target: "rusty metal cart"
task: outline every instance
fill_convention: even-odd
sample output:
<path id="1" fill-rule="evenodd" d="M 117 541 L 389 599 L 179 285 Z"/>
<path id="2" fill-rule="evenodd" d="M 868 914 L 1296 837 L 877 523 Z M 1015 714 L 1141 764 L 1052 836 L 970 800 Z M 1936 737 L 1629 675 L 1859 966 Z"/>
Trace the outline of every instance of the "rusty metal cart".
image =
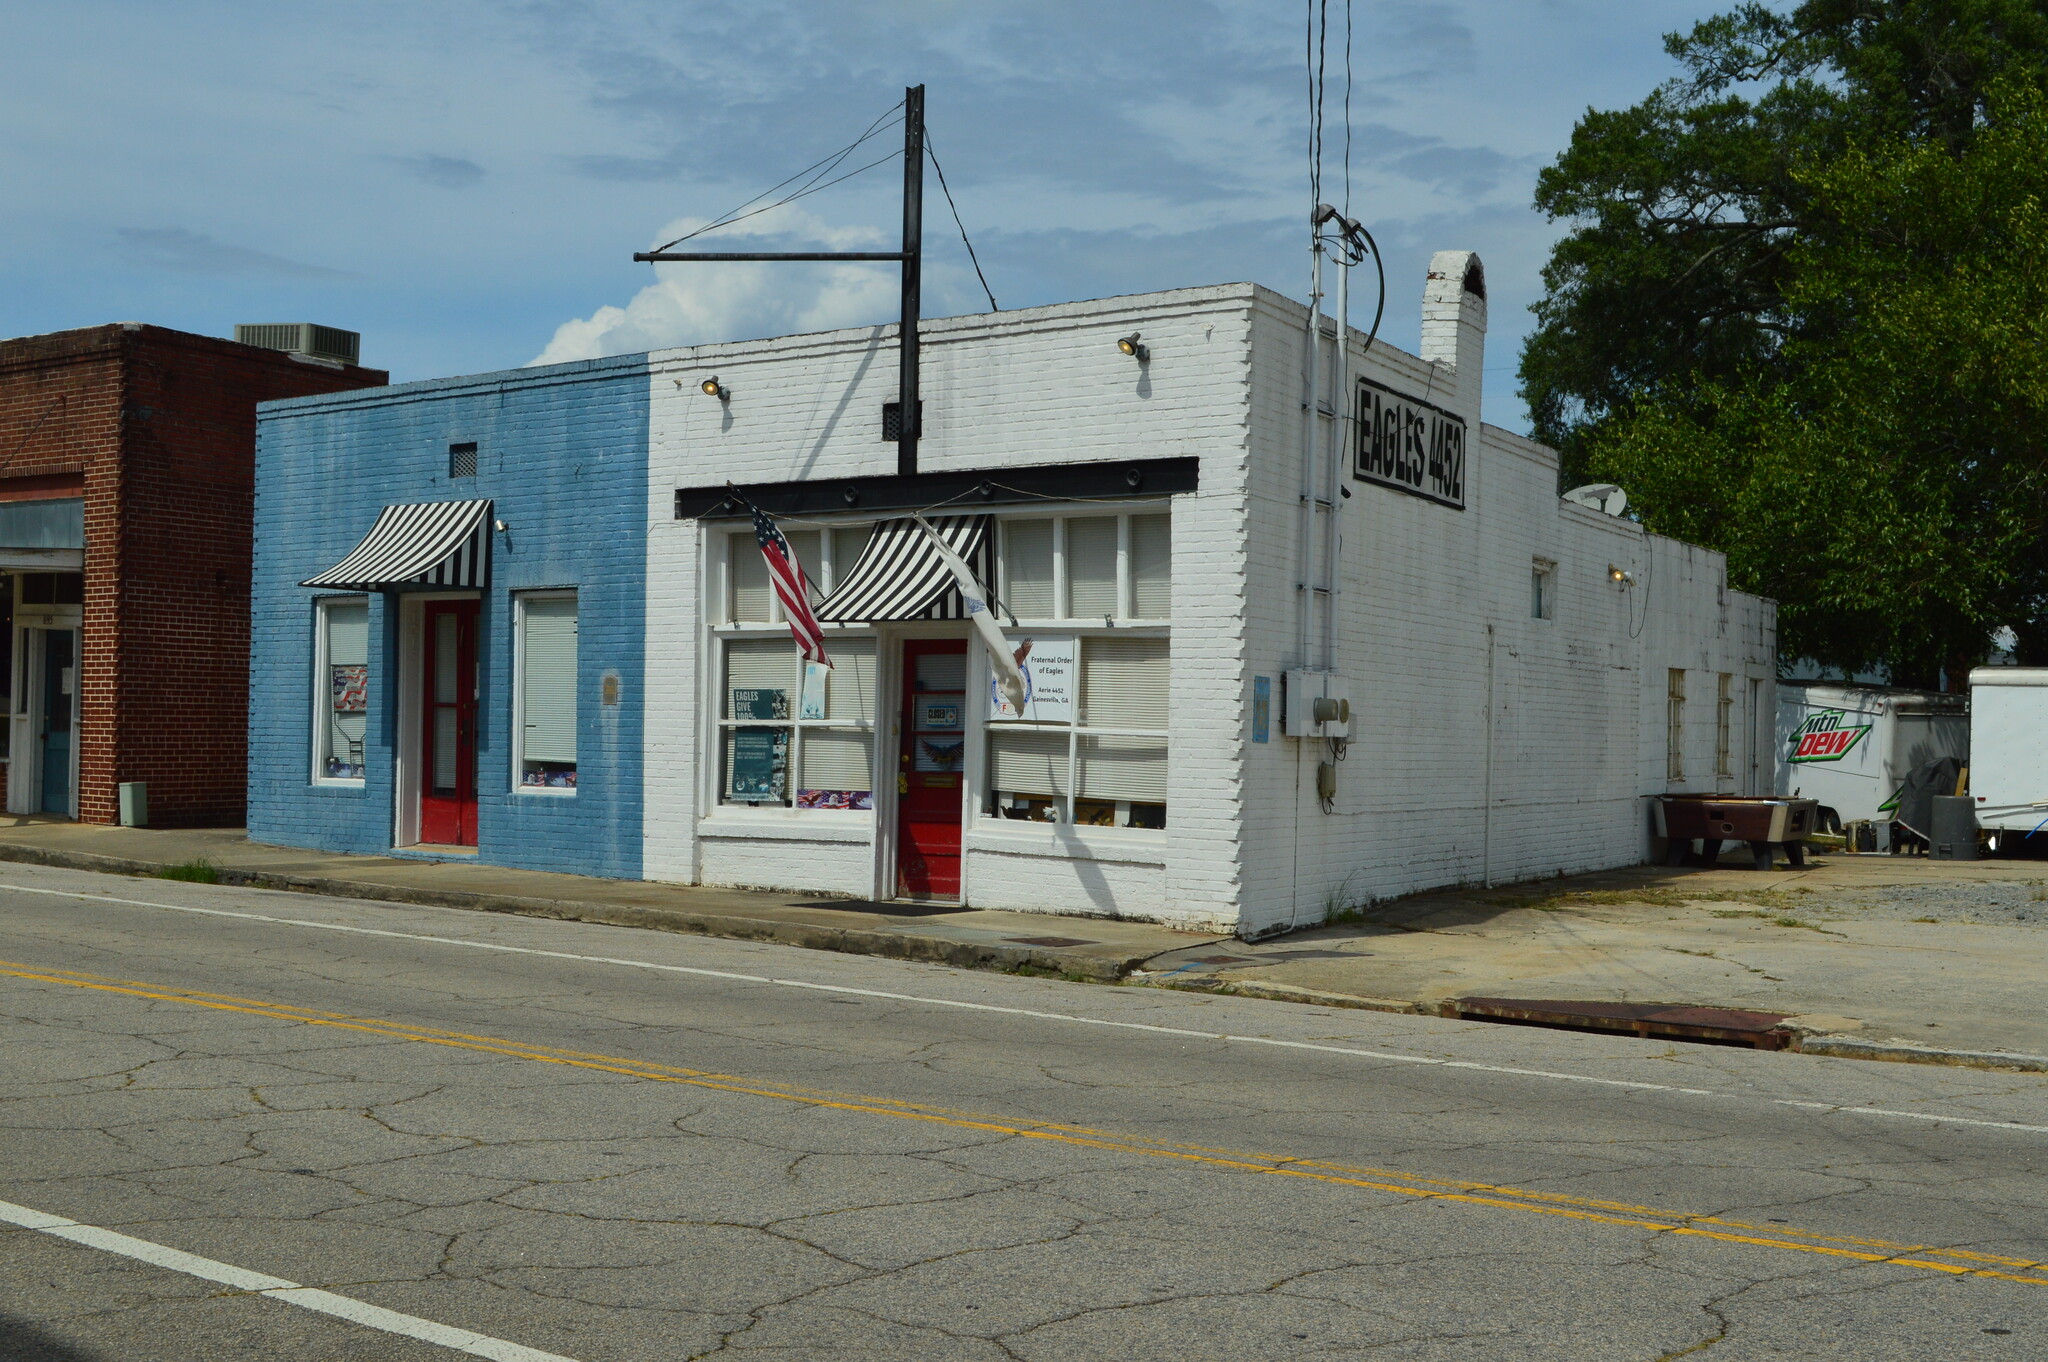
<path id="1" fill-rule="evenodd" d="M 1757 870 L 1770 869 L 1776 847 L 1783 847 L 1788 862 L 1796 867 L 1805 865 L 1805 840 L 1815 829 L 1817 800 L 1796 798 L 1689 794 L 1669 794 L 1655 798 L 1653 809 L 1656 835 L 1667 839 L 1666 865 L 1684 865 L 1690 841 L 1699 840 L 1703 865 L 1713 866 L 1718 860 L 1724 841 L 1745 841 L 1751 849 Z"/>

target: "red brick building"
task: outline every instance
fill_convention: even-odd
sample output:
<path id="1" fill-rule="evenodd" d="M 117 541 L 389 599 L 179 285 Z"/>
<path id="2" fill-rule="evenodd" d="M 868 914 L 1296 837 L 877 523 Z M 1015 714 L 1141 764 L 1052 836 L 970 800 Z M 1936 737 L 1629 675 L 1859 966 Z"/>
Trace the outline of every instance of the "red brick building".
<path id="1" fill-rule="evenodd" d="M 0 638 L 0 698 L 5 704 L 6 809 L 13 813 L 52 813 L 100 823 L 116 821 L 120 783 L 145 782 L 152 826 L 240 825 L 244 817 L 249 618 L 256 405 L 261 401 L 383 385 L 388 374 L 333 360 L 128 322 L 0 342 Z M 349 334 L 295 326 L 261 331 L 348 339 Z"/>

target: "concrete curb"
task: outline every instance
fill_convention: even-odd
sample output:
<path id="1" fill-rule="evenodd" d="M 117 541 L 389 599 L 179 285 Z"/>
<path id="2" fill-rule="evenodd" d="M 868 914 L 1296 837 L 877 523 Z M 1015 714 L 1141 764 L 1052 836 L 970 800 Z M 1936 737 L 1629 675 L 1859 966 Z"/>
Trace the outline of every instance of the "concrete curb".
<path id="1" fill-rule="evenodd" d="M 2048 1072 L 2048 1057 L 2002 1052 L 1948 1050 L 1872 1041 L 1837 1035 L 1796 1035 L 1788 1049 L 1804 1054 L 2033 1073 Z"/>
<path id="2" fill-rule="evenodd" d="M 1395 999 L 1380 999 L 1257 980 L 1227 981 L 1222 982 L 1200 979 L 1177 979 L 1166 973 L 1151 975 L 1133 974 L 1124 981 L 1130 984 L 1175 990 L 1228 995 L 1338 1008 L 1376 1011 L 1408 1015 L 1441 1016 L 1441 1009 L 1431 1005 Z"/>
<path id="3" fill-rule="evenodd" d="M 1091 982 L 1117 983 L 1151 953 L 1109 959 L 1061 949 L 945 940 L 935 937 L 684 910 L 448 890 L 423 890 L 376 883 L 285 874 L 220 865 L 218 882 L 223 885 L 565 920 L 778 944 L 974 969 L 1005 971 L 1042 970 Z M 172 863 L 43 848 L 0 841 L 0 861 L 152 878 Z"/>
<path id="4" fill-rule="evenodd" d="M 1795 1027 L 1784 1052 L 1819 1056 L 1963 1067 L 2016 1072 L 2048 1072 L 2048 1057 L 2005 1052 L 1949 1050 L 1807 1032 Z M 1452 1019 L 1456 1014 L 1444 1005 L 1394 999 L 1371 998 L 1256 980 L 1220 981 L 1201 979 L 1176 979 L 1167 974 L 1149 975 L 1137 974 L 1125 980 L 1128 984 L 1323 1006 Z"/>

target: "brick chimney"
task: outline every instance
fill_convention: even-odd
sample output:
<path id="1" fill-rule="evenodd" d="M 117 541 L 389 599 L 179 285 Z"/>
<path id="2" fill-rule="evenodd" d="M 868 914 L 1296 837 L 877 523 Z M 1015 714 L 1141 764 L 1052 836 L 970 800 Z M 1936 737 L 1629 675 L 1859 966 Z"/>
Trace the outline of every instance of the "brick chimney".
<path id="1" fill-rule="evenodd" d="M 1486 288 L 1483 265 L 1475 252 L 1459 250 L 1437 251 L 1430 261 L 1423 297 L 1420 355 L 1445 371 L 1437 390 L 1440 399 L 1456 395 L 1444 404 L 1476 423 L 1479 417 L 1487 320 Z"/>

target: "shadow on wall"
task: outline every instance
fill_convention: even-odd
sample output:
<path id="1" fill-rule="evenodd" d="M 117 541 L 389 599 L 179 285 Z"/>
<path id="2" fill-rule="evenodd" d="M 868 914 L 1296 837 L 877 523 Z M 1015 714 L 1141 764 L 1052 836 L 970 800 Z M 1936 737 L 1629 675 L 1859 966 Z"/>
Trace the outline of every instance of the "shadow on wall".
<path id="1" fill-rule="evenodd" d="M 0 1358 L 10 1362 L 110 1362 L 103 1354 L 83 1350 L 60 1341 L 33 1324 L 5 1315 L 0 1315 Z"/>
<path id="2" fill-rule="evenodd" d="M 1056 836 L 1070 853 L 1069 864 L 1096 913 L 1109 917 L 1121 917 L 1114 890 L 1098 863 L 1082 851 L 1067 825 L 1060 825 L 1056 830 Z"/>

